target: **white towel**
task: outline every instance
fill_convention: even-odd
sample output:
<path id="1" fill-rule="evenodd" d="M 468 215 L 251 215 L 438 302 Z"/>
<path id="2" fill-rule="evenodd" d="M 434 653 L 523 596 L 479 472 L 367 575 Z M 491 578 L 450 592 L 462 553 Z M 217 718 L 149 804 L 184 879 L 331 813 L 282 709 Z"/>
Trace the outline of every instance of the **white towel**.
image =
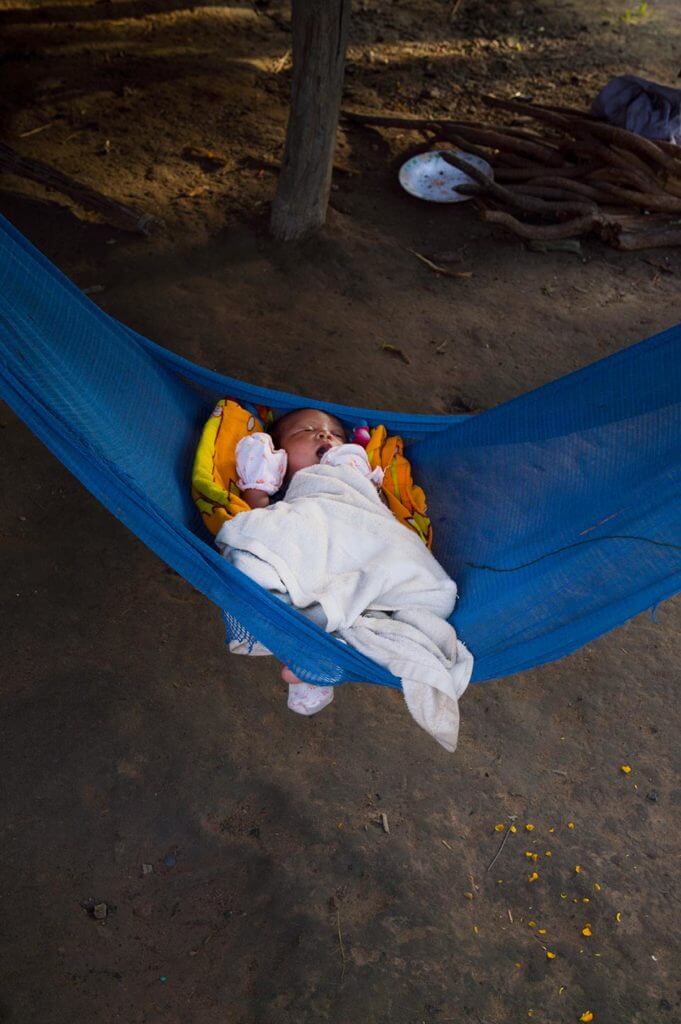
<path id="1" fill-rule="evenodd" d="M 268 589 L 284 597 L 327 629 L 393 673 L 401 680 L 407 707 L 416 721 L 450 752 L 456 748 L 459 723 L 458 700 L 470 680 L 474 660 L 447 620 L 455 605 L 456 586 L 416 534 L 397 521 L 381 501 L 372 483 L 351 467 L 320 465 L 297 471 L 282 502 L 241 514 L 223 525 L 216 538 L 217 546 L 236 567 Z"/>

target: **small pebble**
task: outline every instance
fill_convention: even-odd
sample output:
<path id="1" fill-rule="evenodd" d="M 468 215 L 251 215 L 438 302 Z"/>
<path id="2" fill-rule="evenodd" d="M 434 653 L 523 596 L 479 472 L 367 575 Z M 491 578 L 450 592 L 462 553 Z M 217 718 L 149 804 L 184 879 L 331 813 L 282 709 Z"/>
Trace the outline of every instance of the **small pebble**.
<path id="1" fill-rule="evenodd" d="M 106 902 L 102 902 L 95 905 L 93 909 L 93 915 L 96 920 L 105 920 L 107 916 L 108 908 Z"/>

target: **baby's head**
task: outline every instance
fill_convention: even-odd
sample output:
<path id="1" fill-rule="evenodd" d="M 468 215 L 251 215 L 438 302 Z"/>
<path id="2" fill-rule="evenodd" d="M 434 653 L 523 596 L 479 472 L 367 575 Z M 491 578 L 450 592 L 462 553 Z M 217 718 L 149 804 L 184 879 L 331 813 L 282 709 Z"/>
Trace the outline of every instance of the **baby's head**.
<path id="1" fill-rule="evenodd" d="M 325 452 L 332 448 L 346 443 L 346 433 L 340 421 L 333 416 L 320 410 L 303 408 L 286 413 L 275 422 L 270 431 L 276 448 L 286 450 L 288 459 L 287 479 L 291 478 L 297 471 L 318 464 Z"/>

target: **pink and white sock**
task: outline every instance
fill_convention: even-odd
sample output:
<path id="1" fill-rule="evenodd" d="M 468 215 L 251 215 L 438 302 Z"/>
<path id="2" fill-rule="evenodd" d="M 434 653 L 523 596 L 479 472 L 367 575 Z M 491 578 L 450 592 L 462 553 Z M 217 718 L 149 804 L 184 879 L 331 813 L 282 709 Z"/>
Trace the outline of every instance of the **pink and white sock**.
<path id="1" fill-rule="evenodd" d="M 309 716 L 318 713 L 334 699 L 333 686 L 318 686 L 302 682 L 295 684 L 289 684 L 287 705 L 290 710 L 302 715 Z"/>

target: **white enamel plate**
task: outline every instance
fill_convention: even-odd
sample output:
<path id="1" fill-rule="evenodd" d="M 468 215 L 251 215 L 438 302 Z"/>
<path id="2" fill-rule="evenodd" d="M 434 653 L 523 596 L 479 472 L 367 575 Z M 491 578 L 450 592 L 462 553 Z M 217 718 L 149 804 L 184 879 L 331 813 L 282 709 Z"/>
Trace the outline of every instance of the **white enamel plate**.
<path id="1" fill-rule="evenodd" d="M 465 201 L 473 197 L 458 192 L 456 188 L 462 184 L 475 184 L 474 180 L 463 172 L 446 162 L 437 151 L 430 151 L 412 157 L 403 164 L 399 172 L 399 181 L 402 187 L 413 196 L 427 201 L 443 203 L 453 203 Z M 458 150 L 452 150 L 453 154 L 475 166 L 489 176 L 493 177 L 492 168 L 485 160 L 475 155 Z"/>

